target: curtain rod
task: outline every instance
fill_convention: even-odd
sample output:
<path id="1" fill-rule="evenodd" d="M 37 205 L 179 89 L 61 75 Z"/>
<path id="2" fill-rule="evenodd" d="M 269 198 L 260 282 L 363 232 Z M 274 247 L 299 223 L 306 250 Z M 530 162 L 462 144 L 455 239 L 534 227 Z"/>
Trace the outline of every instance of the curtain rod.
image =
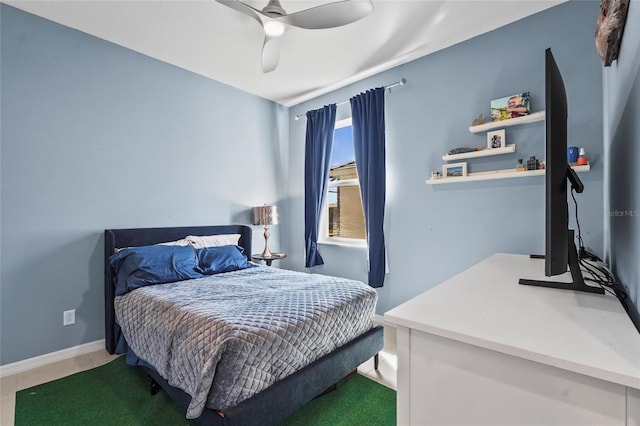
<path id="1" fill-rule="evenodd" d="M 394 87 L 401 86 L 406 84 L 406 80 L 405 78 L 401 78 L 400 80 L 394 83 L 388 85 L 383 87 L 385 90 L 389 90 Z M 301 118 L 306 116 L 306 114 L 295 115 L 295 120 L 297 120 Z M 346 100 L 336 104 L 336 106 L 342 105 L 348 103 L 349 101 L 350 100 Z"/>

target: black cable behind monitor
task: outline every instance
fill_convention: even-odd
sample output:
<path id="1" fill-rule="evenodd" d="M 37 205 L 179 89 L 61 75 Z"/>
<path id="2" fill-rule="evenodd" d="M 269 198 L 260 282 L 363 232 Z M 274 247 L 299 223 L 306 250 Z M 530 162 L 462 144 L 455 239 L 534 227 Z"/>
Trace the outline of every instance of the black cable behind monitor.
<path id="1" fill-rule="evenodd" d="M 569 229 L 567 233 L 568 243 L 569 241 L 568 260 L 569 269 L 572 277 L 572 283 L 552 281 L 524 279 L 519 279 L 519 284 L 524 285 L 579 291 L 591 293 L 602 294 L 606 293 L 602 287 L 595 287 L 585 284 L 580 267 L 578 256 L 574 240 L 574 230 Z"/>
<path id="2" fill-rule="evenodd" d="M 567 229 L 567 253 L 568 257 L 567 261 L 572 278 L 571 283 L 553 281 L 524 279 L 520 279 L 518 284 L 525 285 L 570 290 L 601 294 L 605 293 L 604 289 L 600 287 L 595 287 L 585 284 L 583 276 L 580 268 L 580 264 L 578 254 L 575 243 L 575 234 L 573 229 Z M 584 186 L 575 172 L 568 164 L 567 167 L 567 178 L 571 184 L 571 190 L 580 193 L 584 190 Z M 539 258 L 541 256 L 531 255 L 532 258 Z"/>
<path id="3" fill-rule="evenodd" d="M 604 264 L 598 265 L 603 262 L 596 254 L 587 249 L 584 245 L 581 235 L 581 230 L 578 212 L 578 205 L 573 188 L 571 194 L 575 207 L 575 217 L 578 233 L 577 239 L 578 243 L 578 257 L 581 268 L 592 277 L 584 279 L 599 285 L 608 293 L 618 298 L 625 311 L 629 313 L 629 307 L 627 302 L 628 296 L 627 292 L 623 285 L 616 281 L 613 275 Z"/>

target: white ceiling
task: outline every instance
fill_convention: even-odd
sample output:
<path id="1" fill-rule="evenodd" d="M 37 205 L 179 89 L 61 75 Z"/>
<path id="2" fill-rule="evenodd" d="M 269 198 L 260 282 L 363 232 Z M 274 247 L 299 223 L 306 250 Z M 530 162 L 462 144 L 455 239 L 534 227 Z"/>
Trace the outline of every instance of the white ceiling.
<path id="1" fill-rule="evenodd" d="M 188 70 L 287 106 L 294 105 L 398 65 L 447 47 L 561 3 L 566 0 L 373 0 L 374 10 L 368 17 L 349 25 L 333 29 L 315 30 L 295 29 L 287 32 L 282 38 L 280 62 L 275 71 L 265 74 L 261 70 L 262 29 L 256 21 L 213 0 L 48 0 L 1 0 L 7 4 Z M 332 1 L 280 0 L 288 14 Z M 246 0 L 253 8 L 262 9 L 268 1 Z"/>

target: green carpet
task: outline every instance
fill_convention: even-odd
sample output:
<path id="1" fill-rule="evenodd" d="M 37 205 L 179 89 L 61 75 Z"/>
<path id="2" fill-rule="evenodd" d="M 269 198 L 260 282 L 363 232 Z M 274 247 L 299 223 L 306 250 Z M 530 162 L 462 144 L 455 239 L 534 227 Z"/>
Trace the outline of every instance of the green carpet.
<path id="1" fill-rule="evenodd" d="M 308 426 L 332 426 L 336 425 L 353 426 L 379 426 L 396 424 L 396 392 L 359 374 L 355 374 L 338 382 L 337 390 L 314 400 L 287 418 L 280 426 L 288 426 L 301 425 Z"/>
<path id="2" fill-rule="evenodd" d="M 163 391 L 152 397 L 149 392 L 149 383 L 143 370 L 126 365 L 122 356 L 106 365 L 17 392 L 16 397 L 15 426 L 67 425 L 189 425 L 194 423 L 185 419 L 184 414 L 179 407 L 172 402 Z M 346 378 L 339 382 L 337 390 L 314 400 L 286 419 L 282 424 L 287 426 L 300 425 L 394 425 L 396 416 L 396 392 L 358 374 Z"/>

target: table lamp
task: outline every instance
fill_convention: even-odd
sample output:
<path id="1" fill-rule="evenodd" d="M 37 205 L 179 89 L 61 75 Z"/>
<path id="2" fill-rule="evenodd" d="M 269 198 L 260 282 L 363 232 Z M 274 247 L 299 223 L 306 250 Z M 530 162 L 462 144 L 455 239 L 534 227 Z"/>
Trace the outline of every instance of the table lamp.
<path id="1" fill-rule="evenodd" d="M 279 218 L 277 206 L 273 205 L 271 206 L 263 205 L 265 206 L 253 207 L 252 212 L 252 223 L 255 225 L 263 225 L 264 229 L 265 247 L 261 257 L 267 258 L 272 257 L 272 253 L 268 250 L 269 226 L 274 225 L 279 223 Z"/>

